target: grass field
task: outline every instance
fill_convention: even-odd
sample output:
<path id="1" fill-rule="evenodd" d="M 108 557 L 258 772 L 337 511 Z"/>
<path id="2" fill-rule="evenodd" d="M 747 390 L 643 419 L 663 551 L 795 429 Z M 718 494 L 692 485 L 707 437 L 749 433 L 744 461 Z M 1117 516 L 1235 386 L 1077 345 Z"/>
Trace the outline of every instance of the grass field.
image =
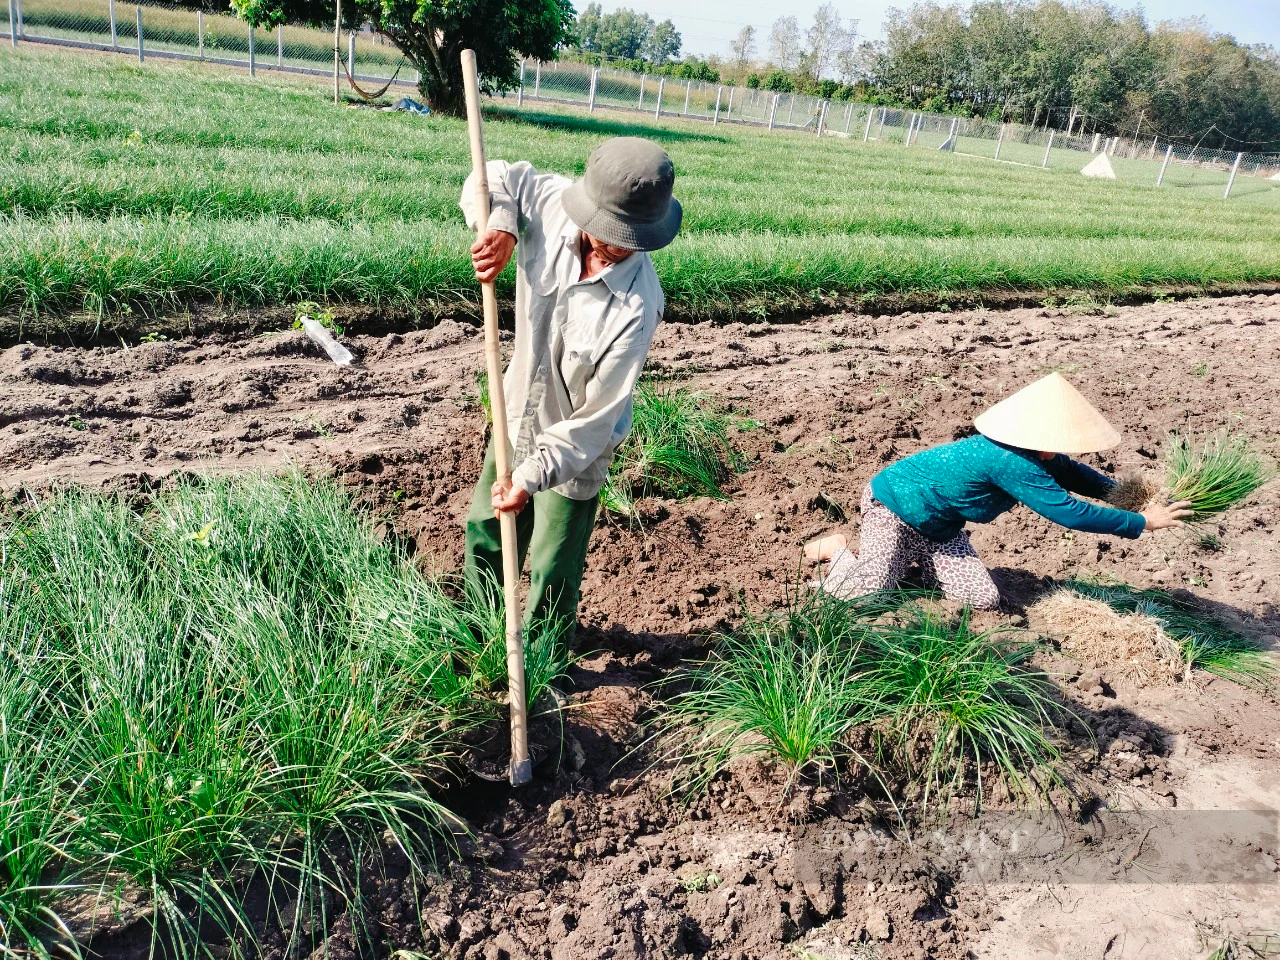
<path id="1" fill-rule="evenodd" d="M 238 305 L 271 305 L 309 299 L 441 310 L 475 302 L 465 252 L 470 240 L 455 203 L 470 161 L 460 121 L 332 107 L 324 85 L 187 64 L 149 63 L 29 47 L 0 52 L 0 309 L 15 317 L 83 315 L 127 328 L 139 311 L 156 312 L 210 299 Z M 505 110 L 494 114 L 487 130 L 491 157 L 529 160 L 542 169 L 576 175 L 592 147 L 611 134 L 642 133 L 661 140 L 676 162 L 687 227 L 675 244 L 655 256 L 671 313 L 699 317 L 754 314 L 809 305 L 832 296 L 950 295 L 978 291 L 1086 289 L 1103 294 L 1164 285 L 1244 284 L 1280 280 L 1280 189 L 1255 190 L 1224 203 L 1212 190 L 1163 190 L 893 146 L 674 122 L 656 126 L 641 119 Z"/>

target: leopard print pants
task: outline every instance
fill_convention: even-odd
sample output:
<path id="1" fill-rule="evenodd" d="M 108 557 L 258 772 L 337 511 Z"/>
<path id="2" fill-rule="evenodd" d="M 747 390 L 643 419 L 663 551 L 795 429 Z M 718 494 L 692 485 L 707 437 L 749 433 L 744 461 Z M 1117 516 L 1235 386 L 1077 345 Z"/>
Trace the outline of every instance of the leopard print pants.
<path id="1" fill-rule="evenodd" d="M 831 559 L 821 586 L 827 593 L 845 599 L 893 588 L 904 578 L 911 563 L 919 562 L 927 582 L 938 585 L 948 598 L 980 610 L 997 609 L 1000 599 L 999 592 L 964 531 L 943 544 L 930 541 L 903 521 L 873 497 L 869 483 L 862 494 L 861 509 L 860 550 L 857 558 L 847 549 L 840 549 Z"/>

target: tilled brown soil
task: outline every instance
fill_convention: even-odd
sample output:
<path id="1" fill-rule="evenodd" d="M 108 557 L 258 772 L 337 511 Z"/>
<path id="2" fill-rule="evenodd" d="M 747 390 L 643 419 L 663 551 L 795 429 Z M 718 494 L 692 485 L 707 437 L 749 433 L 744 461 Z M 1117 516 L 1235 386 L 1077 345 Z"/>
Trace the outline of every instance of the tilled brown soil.
<path id="1" fill-rule="evenodd" d="M 828 529 L 856 535 L 858 494 L 886 461 L 965 434 L 974 414 L 1049 369 L 1064 371 L 1124 432 L 1125 444 L 1094 462 L 1103 470 L 1152 474 L 1170 428 L 1240 424 L 1274 460 L 1280 458 L 1280 294 L 1125 307 L 1096 314 L 1044 309 L 819 318 L 799 324 L 663 325 L 649 368 L 710 391 L 759 424 L 737 438 L 752 461 L 723 502 L 646 503 L 641 528 L 600 521 L 591 550 L 561 763 L 545 763 L 529 791 L 471 785 L 452 798 L 477 831 L 477 841 L 424 891 L 391 880 L 375 897 L 382 946 L 450 957 L 792 957 L 1080 957 L 1193 956 L 1216 935 L 1280 926 L 1280 849 L 1265 840 L 1248 852 L 1257 877 L 1158 876 L 1183 854 L 1192 866 L 1222 857 L 1223 838 L 1189 826 L 1196 811 L 1272 810 L 1280 806 L 1280 707 L 1273 698 L 1218 680 L 1137 689 L 1048 653 L 1044 660 L 1099 746 L 1077 750 L 1085 808 L 1148 809 L 1161 821 L 1063 824 L 1059 849 L 1032 869 L 994 871 L 969 846 L 957 851 L 901 829 L 854 784 L 805 788 L 784 800 L 772 770 L 746 766 L 689 804 L 666 796 L 667 775 L 642 750 L 656 682 L 706 650 L 709 635 L 733 622 L 741 607 L 777 604 L 813 573 L 800 562 L 800 543 Z M 300 333 L 90 349 L 19 345 L 0 352 L 0 462 L 6 487 L 38 491 L 59 480 L 126 486 L 181 471 L 301 465 L 338 471 L 437 567 L 453 568 L 461 557 L 460 525 L 479 466 L 484 427 L 473 377 L 484 361 L 478 331 L 446 319 L 431 330 L 351 339 L 358 366 L 332 366 Z M 1061 530 L 1022 508 L 972 533 L 1009 607 L 992 621 L 1042 630 L 1030 605 L 1059 577 L 1104 574 L 1141 586 L 1185 589 L 1273 649 L 1280 646 L 1280 564 L 1274 524 L 1280 484 L 1222 522 L 1216 549 L 1172 532 L 1127 542 Z M 329 939 L 330 957 L 351 954 L 342 922 Z"/>

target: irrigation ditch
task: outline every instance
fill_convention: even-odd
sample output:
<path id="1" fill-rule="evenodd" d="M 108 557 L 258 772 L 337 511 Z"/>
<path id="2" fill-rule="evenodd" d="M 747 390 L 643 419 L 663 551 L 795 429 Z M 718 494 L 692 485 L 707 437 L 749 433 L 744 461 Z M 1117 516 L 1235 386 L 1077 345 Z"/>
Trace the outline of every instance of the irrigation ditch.
<path id="1" fill-rule="evenodd" d="M 854 533 L 861 486 L 886 461 L 963 434 L 975 413 L 1037 374 L 1063 369 L 1125 434 L 1123 446 L 1093 464 L 1113 473 L 1156 475 L 1171 430 L 1243 429 L 1265 458 L 1280 459 L 1280 422 L 1271 402 L 1280 387 L 1280 295 L 1269 292 L 1119 307 L 1091 301 L 879 315 L 830 313 L 799 323 L 664 323 L 649 363 L 651 377 L 705 391 L 740 419 L 732 434 L 746 467 L 724 484 L 728 499 L 638 500 L 635 521 L 602 517 L 593 540 L 563 714 L 531 788 L 521 792 L 473 778 L 439 795 L 471 831 L 435 870 L 413 878 L 390 846 L 353 908 L 339 908 L 292 949 L 268 931 L 260 943 L 274 957 L 322 949 L 318 956 L 577 957 L 1015 957 L 1063 955 L 1064 944 L 1101 955 L 1118 936 L 1179 957 L 1280 924 L 1274 895 L 1280 852 L 1264 832 L 1245 862 L 1226 853 L 1230 812 L 1279 806 L 1280 705 L 1271 693 L 1196 670 L 1188 679 L 1138 678 L 1122 663 L 1084 663 L 1042 603 L 1061 583 L 1097 577 L 1186 597 L 1266 651 L 1280 647 L 1280 569 L 1274 484 L 1194 538 L 1174 535 L 1122 542 L 1063 531 L 1022 510 L 974 531 L 973 539 L 1007 601 L 1003 613 L 980 616 L 974 627 L 1042 641 L 1031 660 L 1072 715 L 1053 732 L 1069 776 L 1052 788 L 1054 843 L 1029 862 L 981 858 L 972 844 L 946 844 L 928 829 L 921 798 L 904 780 L 886 792 L 852 764 L 790 783 L 783 763 L 742 756 L 697 792 L 670 791 L 683 767 L 651 741 L 672 688 L 661 686 L 713 652 L 717 635 L 794 598 L 808 576 L 798 545 L 829 528 Z M 481 459 L 484 418 L 474 375 L 483 363 L 478 330 L 449 318 L 422 329 L 379 329 L 376 315 L 348 324 L 357 366 L 334 368 L 298 333 L 221 332 L 123 345 L 14 344 L 0 352 L 0 383 L 9 399 L 0 426 L 0 465 L 11 496 L 66 485 L 150 493 L 181 475 L 297 468 L 336 475 L 424 571 L 456 569 L 461 557 L 460 525 Z M 969 787 L 933 810 L 955 816 L 951 837 L 965 839 L 978 823 L 1012 831 L 1026 806 L 995 778 L 974 821 Z M 146 956 L 146 897 L 121 911 L 106 956 Z M 1152 880 L 1187 863 L 1222 866 L 1214 882 Z"/>

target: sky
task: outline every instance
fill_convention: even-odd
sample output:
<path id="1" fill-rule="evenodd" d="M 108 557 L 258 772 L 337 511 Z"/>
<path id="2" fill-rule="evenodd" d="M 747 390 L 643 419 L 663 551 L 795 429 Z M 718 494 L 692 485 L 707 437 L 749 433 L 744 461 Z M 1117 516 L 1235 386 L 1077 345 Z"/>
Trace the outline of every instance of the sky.
<path id="1" fill-rule="evenodd" d="M 728 56 L 730 41 L 744 25 L 751 24 L 758 28 L 761 49 L 766 45 L 769 27 L 778 16 L 795 15 L 804 29 L 822 0 L 792 0 L 782 3 L 763 0 L 652 0 L 602 0 L 602 7 L 607 12 L 624 6 L 650 14 L 655 20 L 672 19 L 684 40 L 683 53 Z M 1201 0 L 1148 0 L 1143 6 L 1149 23 L 1203 15 L 1214 30 L 1232 34 L 1245 43 L 1268 43 L 1280 48 L 1280 0 L 1215 0 L 1211 4 Z M 865 39 L 880 39 L 885 14 L 891 6 L 910 6 L 909 0 L 833 0 L 844 19 L 860 18 L 859 33 Z M 1114 6 L 1131 9 L 1140 5 L 1126 0 L 1113 0 Z M 585 0 L 581 0 L 574 6 L 585 7 Z"/>

